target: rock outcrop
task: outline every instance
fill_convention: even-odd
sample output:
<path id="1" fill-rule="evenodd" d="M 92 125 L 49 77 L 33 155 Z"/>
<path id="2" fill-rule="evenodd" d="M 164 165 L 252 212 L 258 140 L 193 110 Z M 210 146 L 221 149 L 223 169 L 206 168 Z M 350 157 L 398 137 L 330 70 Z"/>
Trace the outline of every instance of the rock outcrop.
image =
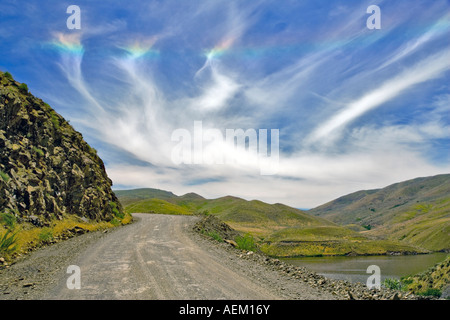
<path id="1" fill-rule="evenodd" d="M 95 220 L 111 220 L 115 215 L 123 215 L 122 207 L 111 189 L 112 182 L 107 176 L 103 162 L 98 156 L 95 149 L 91 148 L 83 139 L 82 135 L 73 128 L 66 120 L 40 99 L 29 93 L 26 85 L 16 82 L 9 73 L 0 73 L 0 212 L 10 212 L 19 219 L 39 223 L 55 219 L 62 219 L 67 213 Z"/>

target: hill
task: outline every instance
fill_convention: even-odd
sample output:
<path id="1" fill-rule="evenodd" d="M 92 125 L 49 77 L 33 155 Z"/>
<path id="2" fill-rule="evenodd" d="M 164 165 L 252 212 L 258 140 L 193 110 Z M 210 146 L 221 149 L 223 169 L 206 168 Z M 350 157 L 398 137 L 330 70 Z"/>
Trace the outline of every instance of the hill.
<path id="1" fill-rule="evenodd" d="M 128 190 L 127 193 L 117 192 L 120 201 L 124 201 L 125 210 L 129 212 L 143 212 L 181 214 L 202 214 L 208 216 L 214 216 L 224 222 L 242 235 L 249 234 L 258 243 L 261 250 L 270 255 L 279 257 L 300 256 L 363 254 L 385 254 L 391 252 L 423 252 L 422 249 L 389 241 L 372 239 L 353 230 L 338 225 L 326 219 L 311 215 L 304 211 L 281 204 L 270 204 L 257 200 L 248 201 L 237 197 L 227 196 L 214 199 L 207 199 L 192 193 L 181 196 L 174 195 L 170 192 L 158 190 L 146 189 L 146 195 L 148 199 L 137 199 L 137 195 L 143 195 L 142 190 L 137 189 L 135 195 L 133 190 Z M 150 198 L 156 194 L 164 195 L 165 199 Z M 136 196 L 136 201 L 131 203 L 128 201 Z"/>
<path id="2" fill-rule="evenodd" d="M 327 219 L 344 226 L 356 225 L 366 228 L 368 235 L 382 237 L 391 240 L 422 247 L 434 251 L 446 250 L 450 249 L 450 174 L 443 174 L 430 177 L 422 177 L 394 184 L 380 189 L 360 191 L 344 196 L 308 211 L 308 213 Z"/>
<path id="3" fill-rule="evenodd" d="M 116 190 L 114 191 L 118 198 L 120 198 L 120 202 L 125 206 L 132 203 L 142 200 L 154 198 L 165 200 L 177 197 L 171 192 L 157 189 L 147 188 L 139 188 L 141 189 L 123 190 Z"/>

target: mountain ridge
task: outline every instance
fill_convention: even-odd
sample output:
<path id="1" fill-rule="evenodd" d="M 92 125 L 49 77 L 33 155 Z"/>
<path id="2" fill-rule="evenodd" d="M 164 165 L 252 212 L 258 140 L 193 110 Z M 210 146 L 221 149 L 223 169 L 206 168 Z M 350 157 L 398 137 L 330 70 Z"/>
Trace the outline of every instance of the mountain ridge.
<path id="1" fill-rule="evenodd" d="M 420 177 L 396 183 L 378 189 L 358 191 L 338 198 L 308 211 L 313 215 L 326 218 L 340 225 L 358 225 L 367 229 L 367 234 L 384 238 L 403 241 L 435 251 L 450 250 L 450 174 L 440 174 L 427 177 Z"/>

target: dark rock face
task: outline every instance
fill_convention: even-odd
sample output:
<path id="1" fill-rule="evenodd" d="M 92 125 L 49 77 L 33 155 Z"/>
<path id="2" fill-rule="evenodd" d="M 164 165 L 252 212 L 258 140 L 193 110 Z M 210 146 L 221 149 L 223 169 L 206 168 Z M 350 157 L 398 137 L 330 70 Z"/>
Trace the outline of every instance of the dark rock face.
<path id="1" fill-rule="evenodd" d="M 95 220 L 111 220 L 114 214 L 123 212 L 121 205 L 111 189 L 112 181 L 108 178 L 102 161 L 95 152 L 83 139 L 82 135 L 78 132 L 46 103 L 30 94 L 25 86 L 13 80 L 10 74 L 0 72 L 0 212 L 7 211 L 15 214 L 18 218 L 27 219 L 31 216 L 36 216 L 45 221 L 54 218 L 61 219 L 64 214 L 73 214 Z"/>

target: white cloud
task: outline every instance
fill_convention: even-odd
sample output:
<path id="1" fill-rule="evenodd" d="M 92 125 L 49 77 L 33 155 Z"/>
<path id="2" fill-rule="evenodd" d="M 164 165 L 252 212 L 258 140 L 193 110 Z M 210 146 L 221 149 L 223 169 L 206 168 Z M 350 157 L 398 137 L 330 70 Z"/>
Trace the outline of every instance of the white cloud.
<path id="1" fill-rule="evenodd" d="M 416 85 L 440 76 L 450 68 L 450 58 L 446 50 L 431 55 L 407 69 L 387 79 L 364 65 L 369 59 L 356 63 L 355 68 L 349 71 L 346 66 L 353 66 L 352 56 L 346 53 L 365 49 L 355 45 L 356 40 L 364 40 L 366 47 L 389 35 L 385 33 L 366 38 L 358 28 L 365 10 L 340 26 L 334 24 L 329 33 L 320 36 L 324 44 L 292 59 L 281 67 L 268 73 L 261 72 L 261 77 L 246 74 L 237 67 L 228 65 L 220 54 L 238 45 L 253 22 L 253 5 L 241 11 L 234 7 L 236 3 L 224 6 L 230 10 L 224 13 L 224 24 L 215 24 L 204 43 L 212 46 L 202 60 L 200 51 L 189 68 L 192 79 L 180 74 L 189 89 L 184 92 L 182 87 L 174 99 L 162 86 L 163 77 L 153 63 L 146 64 L 144 51 L 154 45 L 153 41 L 135 48 L 144 50 L 133 54 L 104 59 L 107 67 L 101 72 L 116 80 L 107 93 L 99 92 L 83 77 L 81 65 L 83 57 L 64 57 L 61 64 L 68 80 L 86 101 L 85 111 L 88 116 L 80 122 L 107 148 L 109 144 L 146 164 L 140 165 L 122 163 L 120 154 L 108 154 L 107 170 L 115 185 L 166 189 L 181 194 L 193 191 L 210 198 L 230 194 L 249 199 L 259 199 L 269 202 L 281 202 L 298 207 L 312 207 L 347 193 L 362 189 L 383 187 L 388 184 L 411 178 L 450 171 L 449 165 L 433 165 L 426 160 L 427 142 L 431 139 L 448 137 L 448 121 L 442 120 L 444 112 L 448 112 L 449 99 L 442 94 L 422 123 L 413 122 L 403 125 L 383 124 L 379 123 L 356 127 L 350 131 L 345 145 L 334 145 L 336 153 L 326 149 L 309 147 L 336 142 L 340 132 L 360 116 L 403 94 Z M 216 128 L 224 133 L 227 128 L 257 129 L 267 119 L 272 120 L 275 116 L 283 119 L 279 122 L 280 130 L 280 146 L 293 146 L 293 150 L 280 154 L 278 175 L 261 176 L 259 164 L 251 154 L 232 149 L 225 143 L 205 144 L 202 151 L 207 158 L 223 152 L 241 160 L 239 165 L 216 164 L 176 165 L 172 162 L 171 155 L 175 143 L 171 141 L 171 133 L 178 128 L 184 128 L 193 134 L 194 121 L 203 119 L 205 128 Z M 176 12 L 168 21 L 179 21 L 176 25 L 168 24 L 167 30 L 159 31 L 165 41 L 174 40 L 190 44 L 186 30 L 193 30 L 191 19 L 205 17 L 212 10 L 217 13 L 217 7 L 205 2 L 195 10 L 188 5 L 188 12 Z M 378 58 L 385 71 L 396 62 L 425 48 L 438 34 L 431 31 L 406 44 L 389 56 Z M 320 97 L 320 106 L 302 104 L 312 98 Z M 370 74 L 376 74 L 377 87 L 371 87 Z M 316 128 L 306 139 L 307 128 Z M 361 83 L 356 92 L 351 85 L 357 82 Z M 299 109 L 304 112 L 301 118 L 294 116 Z M 196 45 L 204 40 L 195 34 Z M 159 11 L 168 14 L 171 10 L 166 8 Z M 347 101 L 359 91 L 359 97 Z M 324 114 L 328 115 L 324 122 L 320 117 Z M 116 46 L 123 47 L 123 38 Z"/>
<path id="2" fill-rule="evenodd" d="M 447 49 L 429 57 L 393 78 L 387 80 L 379 87 L 366 93 L 361 97 L 318 126 L 306 140 L 308 144 L 321 143 L 328 143 L 339 137 L 339 131 L 352 121 L 369 111 L 377 107 L 399 95 L 405 90 L 422 82 L 438 77 L 450 68 L 450 56 Z"/>

